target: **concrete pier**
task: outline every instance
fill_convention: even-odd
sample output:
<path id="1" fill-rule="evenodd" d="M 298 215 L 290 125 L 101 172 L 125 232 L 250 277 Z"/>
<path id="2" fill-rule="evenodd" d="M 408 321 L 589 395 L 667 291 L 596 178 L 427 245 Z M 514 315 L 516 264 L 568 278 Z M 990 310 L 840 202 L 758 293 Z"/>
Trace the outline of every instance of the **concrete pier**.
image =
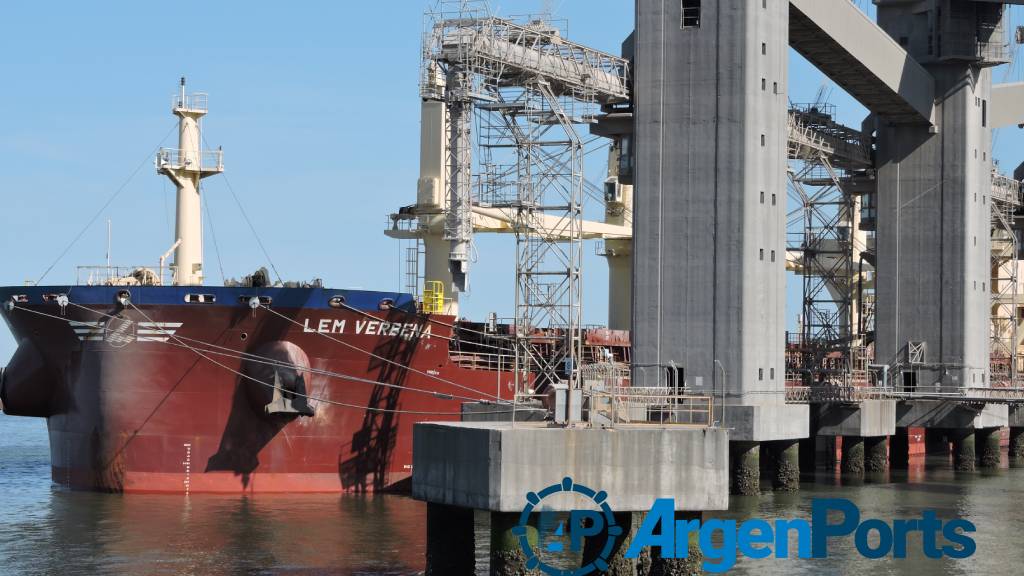
<path id="1" fill-rule="evenodd" d="M 527 558 L 520 545 L 519 536 L 513 532 L 519 521 L 519 514 L 507 512 L 490 512 L 490 576 L 520 576 L 528 574 Z M 537 531 L 532 527 L 528 529 L 532 536 L 528 536 L 535 547 L 537 540 Z"/>
<path id="2" fill-rule="evenodd" d="M 1011 465 L 1018 466 L 1024 466 L 1024 406 L 1013 406 L 1008 409 L 1008 419 L 1007 424 L 1009 428 L 1009 461 Z"/>
<path id="3" fill-rule="evenodd" d="M 859 436 L 842 436 L 842 442 L 841 473 L 845 476 L 859 476 L 863 475 L 865 469 L 864 438 Z"/>
<path id="4" fill-rule="evenodd" d="M 999 468 L 1001 460 L 1001 449 L 1000 445 L 1001 435 L 1001 428 L 987 428 L 976 431 L 976 447 L 978 454 L 977 465 L 983 469 L 995 469 Z"/>
<path id="5" fill-rule="evenodd" d="M 545 497 L 534 503 L 526 497 L 571 477 L 571 485 L 584 485 L 588 490 L 607 493 L 602 497 L 615 514 L 648 510 L 657 498 L 674 498 L 678 513 L 723 510 L 728 508 L 728 433 L 727 429 L 640 426 L 605 429 L 552 427 L 545 423 L 448 422 L 415 424 L 413 436 L 413 497 L 428 502 L 428 574 L 464 574 L 473 556 L 472 523 L 473 510 L 490 511 L 491 575 L 528 574 L 530 559 L 521 546 L 519 516 L 529 501 L 539 509 L 566 513 L 581 505 L 578 498 Z M 652 559 L 649 574 L 683 574 L 700 563 Z M 526 539 L 538 542 L 543 536 L 531 525 Z M 630 576 L 629 563 L 620 558 L 617 569 Z M 754 479 L 757 473 L 757 443 L 752 443 Z M 451 538 L 453 531 L 463 535 L 468 525 L 470 537 Z"/>
<path id="6" fill-rule="evenodd" d="M 800 479 L 800 442 L 796 440 L 781 440 L 768 443 L 769 453 L 771 455 L 772 487 L 774 491 L 795 491 L 799 489 Z"/>
<path id="7" fill-rule="evenodd" d="M 951 431 L 953 450 L 953 464 L 954 470 L 963 472 L 974 471 L 976 466 L 975 430 L 971 429 L 960 429 Z"/>
<path id="8" fill-rule="evenodd" d="M 909 429 L 905 427 L 896 428 L 895 433 L 891 436 L 889 444 L 889 463 L 891 469 L 906 470 L 909 466 L 909 454 L 910 446 Z"/>
<path id="9" fill-rule="evenodd" d="M 426 576 L 448 576 L 452 574 L 473 574 L 475 569 L 474 511 L 470 509 L 428 502 L 427 507 L 427 521 Z"/>
<path id="10" fill-rule="evenodd" d="M 689 543 L 687 558 L 662 558 L 656 548 L 651 557 L 651 564 L 648 574 L 638 574 L 638 576 L 687 576 L 703 573 L 702 563 L 703 557 L 696 534 L 691 533 Z M 677 512 L 675 516 L 676 521 L 683 520 L 700 519 L 700 513 Z"/>
<path id="11" fill-rule="evenodd" d="M 1009 441 L 1009 459 L 1011 464 L 1016 465 L 1024 464 L 1024 427 L 1011 427 Z"/>
<path id="12" fill-rule="evenodd" d="M 888 437 L 884 436 L 868 437 L 864 438 L 864 470 L 867 472 L 884 472 L 887 468 L 889 459 L 888 448 Z"/>
<path id="13" fill-rule="evenodd" d="M 799 472 L 802 474 L 813 475 L 817 467 L 817 438 L 812 423 L 812 430 L 809 438 L 799 439 Z"/>
<path id="14" fill-rule="evenodd" d="M 650 571 L 651 560 L 649 552 L 645 549 L 637 558 L 628 559 L 623 556 L 643 520 L 643 514 L 628 512 L 616 512 L 614 516 L 618 525 L 623 527 L 625 537 L 618 538 L 613 548 L 611 556 L 608 561 L 608 569 L 604 572 L 605 576 L 647 576 Z M 604 534 L 586 539 L 583 552 L 582 565 L 588 564 L 599 556 L 607 541 L 608 535 Z"/>
<path id="15" fill-rule="evenodd" d="M 843 475 L 854 477 L 863 475 L 865 471 L 878 472 L 885 470 L 888 459 L 887 437 L 896 433 L 897 402 L 890 400 L 867 400 L 854 404 L 846 404 L 832 403 L 815 406 L 819 423 L 819 435 L 842 438 L 842 443 L 840 468 Z"/>
<path id="16" fill-rule="evenodd" d="M 929 456 L 948 456 L 950 452 L 950 442 L 947 436 L 947 430 L 939 428 L 927 428 L 925 431 L 925 454 Z"/>
<path id="17" fill-rule="evenodd" d="M 729 442 L 729 490 L 731 494 L 742 495 L 755 495 L 760 494 L 760 444 L 755 442 L 737 442 Z"/>
<path id="18" fill-rule="evenodd" d="M 917 400 L 898 403 L 897 408 L 897 427 L 925 427 L 926 455 L 945 458 L 949 457 L 951 442 L 954 469 L 958 471 L 974 471 L 977 464 L 976 441 L 975 432 L 989 429 L 998 429 L 1013 423 L 1009 420 L 1013 414 L 1007 405 L 992 404 L 980 405 L 963 404 L 933 400 Z"/>

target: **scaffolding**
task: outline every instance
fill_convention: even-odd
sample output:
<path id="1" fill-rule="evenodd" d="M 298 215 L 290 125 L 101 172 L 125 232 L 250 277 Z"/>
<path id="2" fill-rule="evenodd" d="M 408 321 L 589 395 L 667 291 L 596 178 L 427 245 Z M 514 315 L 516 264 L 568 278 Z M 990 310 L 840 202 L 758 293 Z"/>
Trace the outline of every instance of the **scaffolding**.
<path id="1" fill-rule="evenodd" d="M 1013 225 L 1015 213 L 1021 208 L 1021 183 L 993 171 L 990 208 L 991 220 L 991 269 L 990 292 L 991 297 L 990 362 L 991 379 L 994 386 L 1002 385 L 1007 386 L 1014 382 L 1017 374 L 1018 277 L 1018 242 Z"/>
<path id="2" fill-rule="evenodd" d="M 582 388 L 578 367 L 582 356 L 582 217 L 585 183 L 583 168 L 584 146 L 578 127 L 592 122 L 601 106 L 628 100 L 628 61 L 566 40 L 564 32 L 543 18 L 528 18 L 525 24 L 490 16 L 485 1 L 441 0 L 425 18 L 422 96 L 444 100 L 449 114 L 449 185 L 446 195 L 445 238 L 453 243 L 449 262 L 458 286 L 468 270 L 472 238 L 472 210 L 474 205 L 507 209 L 515 214 L 513 225 L 517 241 L 515 306 L 516 394 L 527 397 L 555 383 L 567 383 L 572 390 Z M 474 138 L 479 157 L 472 157 Z"/>
<path id="3" fill-rule="evenodd" d="M 792 106 L 789 115 L 789 193 L 797 208 L 790 212 L 787 224 L 787 250 L 795 261 L 793 266 L 802 276 L 802 310 L 799 337 L 788 344 L 797 347 L 796 354 L 791 354 L 805 383 L 850 385 L 867 382 L 870 351 L 865 338 L 867 331 L 863 320 L 866 302 L 870 302 L 873 285 L 866 281 L 864 255 L 868 250 L 866 235 L 860 229 L 860 193 L 865 192 L 864 181 L 870 181 L 871 152 L 868 140 L 860 132 L 834 122 L 834 106 L 818 103 Z"/>

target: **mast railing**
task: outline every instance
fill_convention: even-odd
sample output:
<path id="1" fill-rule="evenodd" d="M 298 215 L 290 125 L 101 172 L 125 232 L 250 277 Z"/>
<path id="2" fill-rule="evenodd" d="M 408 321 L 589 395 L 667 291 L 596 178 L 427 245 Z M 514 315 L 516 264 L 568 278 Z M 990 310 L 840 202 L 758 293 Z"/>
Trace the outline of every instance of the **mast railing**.
<path id="1" fill-rule="evenodd" d="M 208 93 L 193 93 L 184 95 L 178 94 L 174 95 L 172 99 L 172 110 L 181 110 L 200 111 L 204 112 L 208 111 Z"/>
<path id="2" fill-rule="evenodd" d="M 202 171 L 223 171 L 223 150 L 203 150 L 198 153 L 186 150 L 170 148 L 161 148 L 157 153 L 155 161 L 158 169 L 163 168 L 177 169 L 181 168 Z"/>

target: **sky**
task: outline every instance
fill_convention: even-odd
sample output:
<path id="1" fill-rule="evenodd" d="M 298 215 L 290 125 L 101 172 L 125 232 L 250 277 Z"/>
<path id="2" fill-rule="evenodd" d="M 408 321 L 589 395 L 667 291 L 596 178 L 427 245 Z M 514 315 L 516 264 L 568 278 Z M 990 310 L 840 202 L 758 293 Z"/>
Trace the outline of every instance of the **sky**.
<path id="1" fill-rule="evenodd" d="M 387 214 L 414 202 L 418 167 L 420 38 L 426 1 L 368 2 L 218 2 L 182 0 L 175 2 L 6 2 L 0 24 L 0 109 L 5 111 L 0 144 L 0 286 L 35 281 L 53 264 L 43 284 L 74 283 L 77 267 L 105 262 L 108 218 L 112 228 L 112 260 L 115 264 L 154 266 L 173 241 L 174 186 L 153 171 L 152 154 L 157 146 L 177 147 L 170 105 L 180 75 L 188 78 L 189 90 L 208 92 L 210 113 L 204 122 L 204 137 L 211 147 L 223 146 L 226 174 L 206 179 L 206 272 L 211 283 L 250 273 L 268 262 L 229 191 L 234 190 L 281 277 L 294 280 L 322 278 L 327 286 L 393 290 L 402 288 L 400 245 L 383 235 Z M 500 16 L 550 11 L 566 21 L 571 39 L 615 54 L 634 23 L 632 0 L 494 0 L 490 6 Z M 510 236 L 478 236 L 471 294 L 463 298 L 463 315 L 480 320 L 493 310 L 502 318 L 513 315 L 514 241 Z M 799 56 L 791 55 L 789 98 L 794 102 L 810 102 L 823 85 L 844 123 L 858 127 L 866 111 Z M 607 267 L 590 244 L 584 264 L 586 323 L 606 322 Z M 998 136 L 996 154 L 1011 171 L 1023 159 L 1024 137 L 1016 130 Z M 787 317 L 792 325 L 799 310 L 799 282 L 789 282 Z M 600 154 L 588 155 L 587 173 L 598 182 L 606 159 Z M 14 343 L 7 330 L 0 330 L 0 366 L 13 353 Z M 117 190 L 121 192 L 63 256 L 58 257 Z M 997 80 L 1020 80 L 1017 69 L 997 72 Z"/>

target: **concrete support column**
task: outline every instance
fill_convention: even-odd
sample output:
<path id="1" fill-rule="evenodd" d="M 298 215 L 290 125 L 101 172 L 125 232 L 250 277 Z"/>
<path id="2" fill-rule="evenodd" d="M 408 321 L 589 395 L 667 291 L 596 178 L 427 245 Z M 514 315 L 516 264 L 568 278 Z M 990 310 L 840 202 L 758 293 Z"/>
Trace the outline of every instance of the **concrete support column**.
<path id="1" fill-rule="evenodd" d="M 659 553 L 661 549 L 655 548 L 652 553 L 649 572 L 638 572 L 638 576 L 687 576 L 703 573 L 703 555 L 699 547 L 698 534 L 691 532 L 690 537 L 687 558 L 662 558 Z M 686 512 L 676 511 L 675 516 L 675 521 L 701 519 L 701 512 Z"/>
<path id="2" fill-rule="evenodd" d="M 865 467 L 864 444 L 864 438 L 857 436 L 842 436 L 841 472 L 843 475 L 854 476 L 858 476 L 863 474 Z"/>
<path id="3" fill-rule="evenodd" d="M 947 430 L 939 428 L 925 428 L 925 453 L 930 456 L 935 455 L 948 456 L 949 452 L 949 440 L 947 437 Z"/>
<path id="4" fill-rule="evenodd" d="M 894 434 L 891 438 L 889 445 L 889 453 L 890 467 L 893 469 L 905 469 L 909 468 L 909 429 L 905 427 L 897 427 Z"/>
<path id="5" fill-rule="evenodd" d="M 1000 441 L 1001 439 L 1001 428 L 987 428 L 976 430 L 976 437 L 978 444 L 978 467 L 985 469 L 995 469 L 999 468 L 1001 457 Z"/>
<path id="6" fill-rule="evenodd" d="M 868 437 L 864 438 L 864 470 L 868 472 L 885 472 L 888 462 L 888 437 L 883 436 L 877 437 Z"/>
<path id="7" fill-rule="evenodd" d="M 1024 428 L 1020 427 L 1010 427 L 1009 450 L 1009 457 L 1011 464 L 1019 465 L 1024 463 Z"/>
<path id="8" fill-rule="evenodd" d="M 772 485 L 774 490 L 781 491 L 799 491 L 800 479 L 800 442 L 796 440 L 781 440 L 768 443 L 772 462 Z"/>
<path id="9" fill-rule="evenodd" d="M 971 429 L 952 430 L 951 432 L 953 447 L 953 466 L 955 471 L 974 471 L 976 463 L 975 436 L 975 431 Z"/>
<path id="10" fill-rule="evenodd" d="M 729 443 L 730 489 L 730 493 L 740 495 L 756 495 L 760 493 L 760 486 L 759 443 L 755 442 L 734 441 Z"/>
<path id="11" fill-rule="evenodd" d="M 475 568 L 474 513 L 472 509 L 433 503 L 427 503 L 427 517 L 426 576 L 446 576 L 452 574 L 474 574 Z"/>
<path id="12" fill-rule="evenodd" d="M 519 513 L 490 512 L 490 576 L 522 576 L 528 574 L 526 566 L 526 556 L 520 545 L 518 536 L 513 533 L 513 528 L 518 525 Z M 536 530 L 531 527 L 531 542 L 535 543 L 537 538 Z"/>
<path id="13" fill-rule="evenodd" d="M 813 475 L 817 468 L 816 453 L 817 438 L 813 429 L 808 437 L 798 441 L 799 447 L 799 466 L 801 473 Z"/>
<path id="14" fill-rule="evenodd" d="M 645 576 L 649 573 L 651 561 L 649 551 L 646 547 L 638 558 L 626 559 L 623 555 L 628 548 L 628 544 L 634 538 L 643 518 L 644 513 L 618 512 L 615 516 L 617 524 L 623 527 L 623 534 L 619 536 L 612 550 L 612 554 L 608 560 L 608 568 L 603 574 L 610 576 Z M 598 557 L 606 544 L 607 535 L 603 534 L 598 537 L 587 538 L 584 543 L 582 565 L 588 564 Z"/>

